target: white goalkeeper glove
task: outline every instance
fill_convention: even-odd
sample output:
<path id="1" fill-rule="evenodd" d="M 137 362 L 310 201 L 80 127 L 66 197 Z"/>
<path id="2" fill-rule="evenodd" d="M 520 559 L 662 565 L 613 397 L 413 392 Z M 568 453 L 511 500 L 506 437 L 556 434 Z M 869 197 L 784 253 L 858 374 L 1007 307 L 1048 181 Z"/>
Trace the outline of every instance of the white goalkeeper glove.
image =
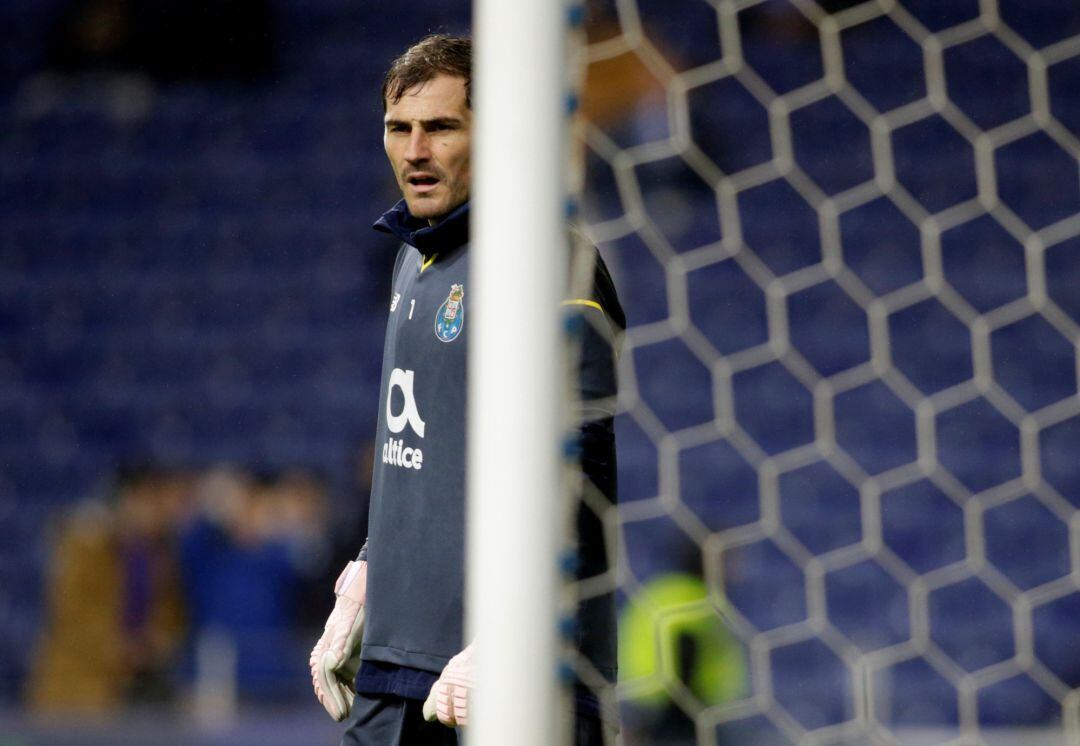
<path id="1" fill-rule="evenodd" d="M 323 634 L 313 649 L 309 661 L 315 694 L 330 716 L 340 722 L 348 716 L 355 697 L 354 680 L 360 664 L 360 654 L 364 620 L 367 573 L 367 561 L 353 561 L 346 566 L 335 584 L 336 603 L 326 622 Z"/>
<path id="2" fill-rule="evenodd" d="M 426 720 L 433 721 L 437 718 L 443 724 L 451 727 L 468 725 L 468 699 L 473 683 L 473 672 L 472 659 L 474 642 L 452 658 L 444 668 L 440 677 L 432 687 L 423 707 L 423 714 Z"/>

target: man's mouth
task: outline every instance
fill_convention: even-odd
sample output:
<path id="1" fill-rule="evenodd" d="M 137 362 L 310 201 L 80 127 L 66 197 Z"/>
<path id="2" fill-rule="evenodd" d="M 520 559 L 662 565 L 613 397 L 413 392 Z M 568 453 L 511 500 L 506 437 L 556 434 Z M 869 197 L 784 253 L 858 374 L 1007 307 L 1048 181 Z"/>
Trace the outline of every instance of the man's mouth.
<path id="1" fill-rule="evenodd" d="M 428 173 L 415 173 L 407 176 L 407 181 L 414 191 L 421 193 L 426 193 L 432 191 L 439 183 L 439 179 Z"/>

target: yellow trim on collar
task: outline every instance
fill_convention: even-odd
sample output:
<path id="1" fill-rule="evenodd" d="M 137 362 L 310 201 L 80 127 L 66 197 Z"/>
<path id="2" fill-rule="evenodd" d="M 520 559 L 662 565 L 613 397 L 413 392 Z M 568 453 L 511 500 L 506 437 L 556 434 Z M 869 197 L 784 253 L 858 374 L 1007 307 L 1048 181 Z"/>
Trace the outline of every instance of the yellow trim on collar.
<path id="1" fill-rule="evenodd" d="M 439 254 L 435 253 L 437 254 L 433 254 L 423 262 L 421 268 L 421 272 L 425 271 L 437 258 Z"/>

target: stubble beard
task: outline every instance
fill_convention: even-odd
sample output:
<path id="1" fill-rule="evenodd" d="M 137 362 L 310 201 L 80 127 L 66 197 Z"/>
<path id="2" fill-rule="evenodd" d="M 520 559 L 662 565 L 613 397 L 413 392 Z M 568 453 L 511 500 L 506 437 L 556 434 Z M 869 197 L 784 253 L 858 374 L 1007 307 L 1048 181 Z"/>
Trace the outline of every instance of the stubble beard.
<path id="1" fill-rule="evenodd" d="M 441 204 L 436 204 L 436 201 L 419 197 L 412 200 L 406 199 L 410 214 L 415 218 L 422 219 L 433 219 L 441 217 L 447 212 L 441 209 Z"/>

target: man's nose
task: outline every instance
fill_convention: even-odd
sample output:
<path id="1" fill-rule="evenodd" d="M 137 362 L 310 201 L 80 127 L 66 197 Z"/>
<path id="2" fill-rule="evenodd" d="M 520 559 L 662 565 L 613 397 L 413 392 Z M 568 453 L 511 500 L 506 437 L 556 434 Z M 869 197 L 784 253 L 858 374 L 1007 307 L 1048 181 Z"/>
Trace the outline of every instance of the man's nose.
<path id="1" fill-rule="evenodd" d="M 428 133 L 421 128 L 417 127 L 411 133 L 405 157 L 408 161 L 413 162 L 428 160 L 430 157 L 430 153 Z"/>

